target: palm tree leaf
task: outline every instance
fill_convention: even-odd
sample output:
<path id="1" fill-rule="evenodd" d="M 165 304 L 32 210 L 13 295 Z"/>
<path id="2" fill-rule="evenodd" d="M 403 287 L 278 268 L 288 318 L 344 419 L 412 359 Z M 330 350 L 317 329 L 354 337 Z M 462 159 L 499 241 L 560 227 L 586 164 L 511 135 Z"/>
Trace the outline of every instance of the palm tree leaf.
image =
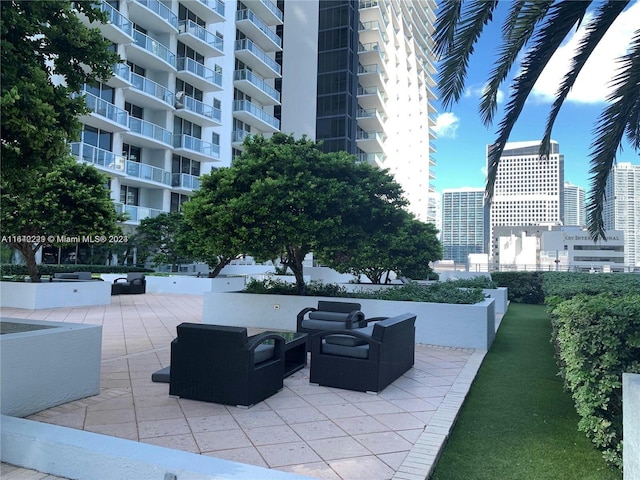
<path id="1" fill-rule="evenodd" d="M 629 1 L 624 1 L 617 1 L 604 3 L 598 8 L 593 19 L 587 25 L 585 29 L 585 35 L 578 46 L 576 55 L 573 57 L 570 69 L 564 77 L 549 115 L 540 148 L 540 156 L 549 156 L 552 130 L 556 119 L 562 106 L 564 101 L 569 93 L 582 69 L 590 56 L 603 37 L 616 19 L 628 5 Z"/>
<path id="2" fill-rule="evenodd" d="M 448 1 L 442 3 L 439 8 L 435 27 L 434 44 L 435 42 L 434 52 L 437 58 L 444 56 L 452 47 L 455 36 L 456 27 L 461 15 L 461 11 L 462 1 Z"/>
<path id="3" fill-rule="evenodd" d="M 456 20 L 456 25 L 452 27 L 443 23 L 439 25 L 443 32 L 442 43 L 436 45 L 436 50 L 443 55 L 443 59 L 438 82 L 442 104 L 446 108 L 460 99 L 464 87 L 469 59 L 474 51 L 474 47 L 482 32 L 484 26 L 492 20 L 493 12 L 497 5 L 497 0 L 488 1 L 478 0 L 469 3 L 464 10 L 456 17 L 450 10 L 445 8 L 445 12 L 449 12 L 450 17 L 441 17 L 443 22 Z M 453 40 L 449 38 L 453 28 Z M 457 2 L 457 0 L 447 0 L 447 2 Z"/>
<path id="4" fill-rule="evenodd" d="M 605 197 L 605 189 L 608 177 L 612 169 L 621 140 L 625 132 L 631 135 L 632 142 L 637 148 L 638 144 L 640 101 L 640 37 L 640 30 L 636 30 L 627 54 L 620 58 L 620 68 L 611 83 L 614 89 L 607 99 L 610 103 L 598 119 L 591 155 L 591 169 L 592 179 L 588 211 L 588 228 L 593 239 L 606 238 L 602 213 Z"/>
<path id="5" fill-rule="evenodd" d="M 526 54 L 522 64 L 522 72 L 512 81 L 512 89 L 509 100 L 506 106 L 504 116 L 499 125 L 498 137 L 488 155 L 488 169 L 485 199 L 489 203 L 493 196 L 495 181 L 500 158 L 514 126 L 534 85 L 553 55 L 567 35 L 582 18 L 590 3 L 589 1 L 579 2 L 568 0 L 553 5 L 549 10 L 544 24 L 534 33 L 533 44 Z"/>
<path id="6" fill-rule="evenodd" d="M 549 8 L 555 0 L 538 1 L 532 2 L 525 0 L 519 0 L 513 4 L 503 24 L 502 31 L 504 42 L 500 50 L 500 54 L 490 75 L 489 80 L 485 87 L 480 104 L 480 115 L 484 125 L 490 125 L 493 121 L 494 116 L 497 109 L 497 96 L 500 86 L 512 68 L 519 54 L 534 33 L 536 25 L 546 16 Z"/>

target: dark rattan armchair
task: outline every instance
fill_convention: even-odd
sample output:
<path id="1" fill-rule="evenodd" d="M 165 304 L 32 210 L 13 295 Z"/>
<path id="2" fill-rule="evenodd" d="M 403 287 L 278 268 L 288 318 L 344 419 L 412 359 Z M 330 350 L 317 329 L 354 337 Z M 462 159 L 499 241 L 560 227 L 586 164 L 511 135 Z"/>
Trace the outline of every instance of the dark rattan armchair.
<path id="1" fill-rule="evenodd" d="M 170 390 L 169 394 L 189 399 L 248 407 L 269 397 L 283 388 L 284 364 L 284 339 L 278 334 L 264 334 L 248 337 L 246 328 L 205 324 L 183 323 L 177 326 L 178 337 L 171 342 Z"/>
<path id="2" fill-rule="evenodd" d="M 126 278 L 124 277 L 115 279 L 112 285 L 111 295 L 126 294 L 142 294 L 146 293 L 146 279 L 144 273 L 131 272 L 133 273 L 128 273 Z"/>
<path id="3" fill-rule="evenodd" d="M 360 391 L 380 392 L 413 366 L 415 354 L 415 314 L 407 313 L 379 321 L 365 328 L 356 330 L 327 331 L 315 335 L 312 342 L 310 376 L 310 382 L 325 386 Z"/>
<path id="4" fill-rule="evenodd" d="M 297 332 L 308 333 L 307 342 L 307 350 L 310 351 L 312 339 L 313 335 L 323 331 L 332 330 L 348 330 L 365 327 L 367 324 L 364 313 L 360 311 L 361 307 L 360 303 L 324 301 L 318 301 L 318 307 L 308 307 L 300 311 L 297 316 Z"/>

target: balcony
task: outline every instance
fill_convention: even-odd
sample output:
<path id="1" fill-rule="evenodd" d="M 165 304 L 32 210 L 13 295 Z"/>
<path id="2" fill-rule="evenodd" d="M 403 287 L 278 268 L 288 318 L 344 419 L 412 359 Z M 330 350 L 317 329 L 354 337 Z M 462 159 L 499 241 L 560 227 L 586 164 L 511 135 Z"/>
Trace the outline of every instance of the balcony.
<path id="1" fill-rule="evenodd" d="M 191 20 L 184 20 L 179 22 L 178 29 L 179 33 L 178 38 L 184 44 L 208 57 L 217 57 L 223 55 L 223 40 Z"/>
<path id="2" fill-rule="evenodd" d="M 283 22 L 283 13 L 272 0 L 248 0 L 243 2 L 268 25 L 272 26 L 275 25 L 281 25 Z"/>
<path id="3" fill-rule="evenodd" d="M 384 141 L 386 137 L 383 132 L 373 131 L 361 131 L 356 132 L 356 137 L 357 147 L 363 151 L 367 153 L 372 153 L 379 152 L 383 149 Z"/>
<path id="4" fill-rule="evenodd" d="M 219 23 L 225 21 L 225 3 L 221 0 L 191 0 L 188 5 L 189 10 L 190 10 L 200 18 L 204 20 L 208 23 Z"/>
<path id="5" fill-rule="evenodd" d="M 263 21 L 252 11 L 248 9 L 244 9 L 236 11 L 236 27 L 255 42 L 265 51 L 282 51 L 282 41 L 278 35 Z"/>
<path id="6" fill-rule="evenodd" d="M 159 126 L 147 121 L 133 117 L 129 117 L 129 126 L 130 130 L 124 135 L 125 139 L 130 136 L 135 138 L 136 145 L 143 147 L 154 148 L 165 148 L 168 146 L 172 146 L 172 133 L 169 131 Z M 126 143 L 131 143 L 130 141 L 126 141 Z"/>
<path id="7" fill-rule="evenodd" d="M 204 162 L 219 161 L 220 157 L 220 148 L 219 146 L 188 135 L 174 135 L 173 140 L 173 146 L 176 154 L 183 154 L 188 156 L 193 159 Z"/>
<path id="8" fill-rule="evenodd" d="M 138 162 L 133 162 L 130 160 L 126 160 L 126 172 L 129 177 L 145 180 L 141 183 L 146 186 L 146 182 L 152 182 L 161 183 L 165 185 L 171 185 L 171 173 L 168 172 L 160 168 Z"/>
<path id="9" fill-rule="evenodd" d="M 206 105 L 202 102 L 191 97 L 185 96 L 183 91 L 176 94 L 175 108 L 181 117 L 199 124 L 207 122 L 213 126 L 221 126 L 221 110 L 212 106 Z"/>
<path id="10" fill-rule="evenodd" d="M 217 91 L 222 90 L 222 74 L 214 71 L 206 67 L 202 64 L 190 58 L 182 57 L 177 59 L 178 78 L 182 79 L 197 88 L 206 92 Z"/>
<path id="11" fill-rule="evenodd" d="M 127 60 L 143 67 L 163 71 L 169 67 L 175 70 L 176 66 L 176 56 L 164 45 L 158 41 L 138 31 L 134 31 L 134 43 L 130 45 L 126 46 Z"/>
<path id="12" fill-rule="evenodd" d="M 233 109 L 234 117 L 248 124 L 256 127 L 260 132 L 267 133 L 274 133 L 280 130 L 280 121 L 249 101 L 247 100 L 237 100 L 233 102 Z"/>
<path id="13" fill-rule="evenodd" d="M 136 0 L 128 2 L 129 16 L 136 24 L 141 26 L 146 30 L 154 32 L 174 34 L 178 27 L 178 17 L 172 10 L 163 3 L 158 0 Z"/>
<path id="14" fill-rule="evenodd" d="M 365 44 L 368 43 L 378 43 L 382 44 L 386 43 L 388 38 L 383 26 L 384 25 L 377 21 L 369 21 L 367 22 L 360 22 L 359 29 L 359 41 Z"/>
<path id="15" fill-rule="evenodd" d="M 361 0 L 359 4 L 359 16 L 361 22 L 376 21 L 385 25 L 388 25 L 388 15 L 384 6 L 379 0 Z"/>
<path id="16" fill-rule="evenodd" d="M 383 66 L 387 59 L 387 56 L 382 47 L 379 43 L 375 42 L 373 43 L 359 44 L 358 49 L 359 59 L 361 63 L 366 64 L 377 64 Z"/>
<path id="17" fill-rule="evenodd" d="M 249 95 L 263 105 L 280 105 L 280 93 L 276 89 L 269 85 L 260 77 L 251 71 L 246 69 L 234 71 L 234 87 Z"/>
<path id="18" fill-rule="evenodd" d="M 235 41 L 235 47 L 236 57 L 248 66 L 256 73 L 260 75 L 264 78 L 281 78 L 281 67 L 274 59 L 270 57 L 258 46 L 248 39 L 243 39 Z"/>
<path id="19" fill-rule="evenodd" d="M 107 129 L 110 131 L 125 132 L 128 128 L 128 113 L 112 104 L 90 93 L 84 91 L 80 93 L 84 96 L 86 105 L 90 109 L 92 113 L 81 117 L 81 121 L 86 124 L 97 128 Z"/>
<path id="20" fill-rule="evenodd" d="M 119 203 L 115 203 L 116 211 L 119 215 L 125 213 L 129 216 L 126 222 L 135 222 L 137 223 L 144 219 L 149 218 L 154 218 L 164 213 L 169 213 L 159 209 Z"/>
<path id="21" fill-rule="evenodd" d="M 238 149 L 242 149 L 242 144 L 247 136 L 251 133 L 245 130 L 237 129 L 232 131 L 232 145 L 233 147 Z"/>
<path id="22" fill-rule="evenodd" d="M 70 144 L 72 155 L 74 155 L 78 161 L 92 164 L 100 169 L 112 174 L 120 175 L 124 175 L 125 163 L 124 157 L 117 155 L 110 151 L 105 150 L 83 142 L 74 142 Z"/>
<path id="23" fill-rule="evenodd" d="M 374 166 L 382 166 L 386 159 L 386 155 L 381 152 L 377 152 L 375 153 L 359 153 L 357 157 L 360 162 L 364 163 L 368 163 Z"/>
<path id="24" fill-rule="evenodd" d="M 174 94 L 165 87 L 147 78 L 132 72 L 131 77 L 132 88 L 125 91 L 125 98 L 132 103 L 145 108 L 156 109 L 171 109 L 174 105 Z"/>
<path id="25" fill-rule="evenodd" d="M 372 86 L 366 87 L 359 86 L 357 90 L 357 95 L 358 103 L 362 108 L 367 109 L 382 109 L 387 99 L 387 95 L 376 86 Z"/>
<path id="26" fill-rule="evenodd" d="M 112 67 L 113 75 L 107 82 L 107 86 L 108 85 L 114 88 L 127 88 L 131 86 L 131 69 L 127 64 L 123 63 L 117 63 Z"/>
<path id="27" fill-rule="evenodd" d="M 200 178 L 189 174 L 181 173 L 172 173 L 171 176 L 171 185 L 174 189 L 179 190 L 183 190 L 188 192 L 200 189 Z"/>
<path id="28" fill-rule="evenodd" d="M 107 16 L 107 23 L 103 24 L 99 22 L 90 22 L 87 16 L 82 13 L 78 15 L 83 24 L 91 28 L 98 28 L 104 37 L 118 44 L 130 44 L 133 40 L 133 24 L 114 7 L 105 1 L 100 1 L 98 6 L 102 12 L 106 12 Z"/>
<path id="29" fill-rule="evenodd" d="M 379 90 L 384 90 L 385 84 L 388 80 L 388 75 L 376 63 L 371 65 L 358 65 L 358 80 L 359 84 L 365 87 L 376 86 Z"/>
<path id="30" fill-rule="evenodd" d="M 383 126 L 386 120 L 386 115 L 381 111 L 374 109 L 364 109 L 358 108 L 356 116 L 358 125 L 364 130 L 371 132 L 379 130 L 383 130 Z"/>

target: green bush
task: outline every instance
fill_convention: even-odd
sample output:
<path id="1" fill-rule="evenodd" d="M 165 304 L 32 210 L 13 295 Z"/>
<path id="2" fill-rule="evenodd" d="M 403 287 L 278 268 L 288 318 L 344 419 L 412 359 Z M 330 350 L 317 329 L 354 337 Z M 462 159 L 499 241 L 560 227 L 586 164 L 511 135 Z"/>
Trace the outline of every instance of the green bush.
<path id="1" fill-rule="evenodd" d="M 95 274 L 106 273 L 148 272 L 152 271 L 141 267 L 125 266 L 95 265 L 69 264 L 64 264 L 60 265 L 54 264 L 40 264 L 38 267 L 40 275 L 47 276 L 56 273 L 69 273 L 81 271 L 89 271 Z M 11 276 L 29 276 L 27 266 L 23 264 L 2 264 L 0 267 L 0 274 L 3 278 Z"/>
<path id="2" fill-rule="evenodd" d="M 475 288 L 494 289 L 498 287 L 498 283 L 491 278 L 487 276 L 479 276 L 476 277 L 465 279 L 448 280 L 447 282 L 452 284 L 457 287 L 462 288 Z"/>
<path id="3" fill-rule="evenodd" d="M 640 292 L 640 275 L 619 273 L 605 274 L 576 273 L 562 272 L 548 272 L 544 274 L 543 289 L 546 298 L 555 297 L 562 299 L 570 299 L 579 294 L 596 295 L 603 293 L 610 293 L 615 296 L 621 296 L 637 294 Z"/>
<path id="4" fill-rule="evenodd" d="M 508 300 L 519 303 L 542 305 L 545 299 L 543 291 L 543 272 L 492 272 L 491 277 L 499 286 L 508 288 Z"/>
<path id="5" fill-rule="evenodd" d="M 557 302 L 551 312 L 553 339 L 560 367 L 560 373 L 575 402 L 576 409 L 581 418 L 579 427 L 603 453 L 604 458 L 612 464 L 622 468 L 622 372 L 640 373 L 640 294 L 618 297 L 608 293 L 597 295 L 578 295 L 569 300 Z"/>
<path id="6" fill-rule="evenodd" d="M 420 285 L 416 283 L 409 283 L 399 286 L 390 287 L 374 291 L 363 291 L 348 293 L 344 287 L 334 284 L 324 284 L 320 282 L 312 282 L 306 285 L 305 295 L 350 298 L 364 298 L 386 300 L 462 304 L 473 304 L 483 301 L 485 297 L 480 288 L 461 288 L 455 285 L 455 282 L 440 282 L 427 285 Z M 245 287 L 244 292 L 248 293 L 267 294 L 296 295 L 297 291 L 295 284 L 283 282 L 279 280 L 268 279 L 261 281 L 253 279 Z"/>

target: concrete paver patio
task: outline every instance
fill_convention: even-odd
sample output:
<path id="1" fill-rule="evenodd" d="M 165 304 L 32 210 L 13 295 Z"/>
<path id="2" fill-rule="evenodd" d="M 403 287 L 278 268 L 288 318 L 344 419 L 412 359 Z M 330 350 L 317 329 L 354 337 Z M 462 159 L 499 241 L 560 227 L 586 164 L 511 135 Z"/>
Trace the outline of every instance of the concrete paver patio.
<path id="1" fill-rule="evenodd" d="M 1 309 L 1 316 L 102 325 L 103 332 L 100 394 L 35 413 L 29 419 L 167 447 L 322 479 L 376 480 L 395 479 L 425 479 L 437 457 L 486 351 L 417 345 L 415 366 L 378 395 L 310 385 L 308 366 L 284 380 L 284 390 L 249 409 L 168 397 L 168 385 L 150 382 L 152 372 L 169 365 L 171 340 L 175 337 L 176 327 L 181 322 L 201 322 L 203 297 L 194 295 L 146 294 L 112 297 L 111 305 L 43 310 Z"/>

